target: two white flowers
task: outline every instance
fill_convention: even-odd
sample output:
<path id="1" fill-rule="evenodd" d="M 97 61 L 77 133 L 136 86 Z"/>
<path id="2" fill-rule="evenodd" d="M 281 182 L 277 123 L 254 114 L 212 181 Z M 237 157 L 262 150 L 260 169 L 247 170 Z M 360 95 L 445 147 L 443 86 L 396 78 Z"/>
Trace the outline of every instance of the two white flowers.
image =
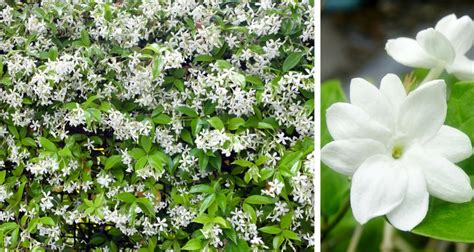
<path id="1" fill-rule="evenodd" d="M 470 17 L 464 16 L 458 19 L 454 13 L 441 19 L 434 28 L 430 28 L 420 31 L 414 39 L 403 37 L 389 40 L 386 44 L 386 51 L 393 59 L 402 64 L 410 67 L 431 69 L 428 79 L 435 79 L 445 70 L 449 73 L 454 75 L 461 80 L 474 80 L 474 61 L 466 57 L 466 53 L 472 48 L 474 40 L 474 23 Z"/>
<path id="2" fill-rule="evenodd" d="M 388 41 L 386 48 L 390 56 L 401 63 L 415 67 L 432 68 L 430 74 L 417 89 L 407 94 L 401 80 L 393 74 L 387 74 L 381 81 L 380 89 L 361 78 L 352 79 L 350 90 L 350 103 L 335 103 L 326 111 L 327 127 L 334 140 L 321 149 L 321 158 L 324 163 L 334 170 L 351 178 L 351 206 L 355 219 L 362 224 L 375 217 L 386 215 L 391 224 L 401 230 L 411 230 L 423 220 L 428 211 L 429 195 L 454 203 L 469 202 L 473 195 L 469 176 L 454 164 L 472 156 L 472 145 L 468 136 L 457 129 L 444 125 L 447 109 L 445 80 L 428 80 L 438 77 L 444 69 L 461 79 L 474 80 L 474 65 L 464 54 L 473 46 L 474 34 L 474 26 L 472 20 L 466 16 L 458 19 L 453 14 L 439 21 L 435 29 L 431 28 L 418 33 L 417 40 L 402 38 Z"/>

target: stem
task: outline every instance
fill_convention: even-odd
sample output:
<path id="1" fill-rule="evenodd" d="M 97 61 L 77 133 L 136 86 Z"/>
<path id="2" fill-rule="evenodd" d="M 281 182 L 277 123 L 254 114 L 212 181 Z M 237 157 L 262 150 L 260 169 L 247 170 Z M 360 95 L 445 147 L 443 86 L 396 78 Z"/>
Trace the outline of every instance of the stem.
<path id="1" fill-rule="evenodd" d="M 322 232 L 321 239 L 321 243 L 325 239 L 333 228 L 342 220 L 349 208 L 350 204 L 350 198 L 348 198 L 345 202 L 342 208 L 335 217 L 332 222 L 331 222 L 326 226 Z"/>
<path id="2" fill-rule="evenodd" d="M 359 242 L 362 235 L 363 228 L 361 225 L 357 225 L 352 237 L 350 243 L 348 247 L 347 252 L 355 252 L 357 251 L 357 247 Z"/>
<path id="3" fill-rule="evenodd" d="M 432 68 L 420 84 L 421 85 L 429 81 L 434 80 L 440 77 L 440 76 L 443 72 L 444 71 L 444 67 L 442 66 L 437 66 L 433 68 Z"/>
<path id="4" fill-rule="evenodd" d="M 381 246 L 381 251 L 384 252 L 389 252 L 394 251 L 394 245 L 393 241 L 394 233 L 394 228 L 387 222 L 385 222 L 384 227 L 383 238 Z"/>

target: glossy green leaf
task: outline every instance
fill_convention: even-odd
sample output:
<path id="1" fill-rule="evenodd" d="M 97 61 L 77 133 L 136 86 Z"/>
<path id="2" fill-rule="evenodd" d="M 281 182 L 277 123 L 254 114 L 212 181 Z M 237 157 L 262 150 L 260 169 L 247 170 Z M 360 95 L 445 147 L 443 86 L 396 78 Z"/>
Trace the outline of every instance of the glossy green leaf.
<path id="1" fill-rule="evenodd" d="M 245 203 L 250 204 L 273 204 L 277 201 L 272 198 L 266 196 L 258 195 L 254 195 L 250 196 L 245 199 Z"/>
<path id="2" fill-rule="evenodd" d="M 224 129 L 224 125 L 222 121 L 219 117 L 213 117 L 207 120 L 211 126 L 218 130 Z"/>
<path id="3" fill-rule="evenodd" d="M 273 234 L 278 234 L 282 232 L 282 231 L 278 226 L 274 225 L 272 226 L 267 226 L 260 228 L 259 227 L 259 231 L 264 232 L 262 233 Z"/>
<path id="4" fill-rule="evenodd" d="M 197 112 L 193 109 L 189 107 L 185 106 L 181 106 L 176 109 L 177 111 L 190 117 L 196 117 L 198 116 Z"/>
<path id="5" fill-rule="evenodd" d="M 130 204 L 135 202 L 136 201 L 136 197 L 132 194 L 128 192 L 123 192 L 116 195 L 116 198 L 123 202 L 128 203 Z"/>
<path id="6" fill-rule="evenodd" d="M 58 150 L 55 144 L 48 139 L 44 137 L 40 137 L 40 142 L 42 147 L 50 151 L 57 152 Z"/>
<path id="7" fill-rule="evenodd" d="M 113 168 L 116 165 L 122 161 L 122 159 L 120 155 L 115 155 L 108 157 L 105 163 L 105 164 L 104 168 L 107 169 L 105 170 Z"/>
<path id="8" fill-rule="evenodd" d="M 304 55 L 304 53 L 302 52 L 294 52 L 288 55 L 288 56 L 283 63 L 282 71 L 286 72 L 290 70 L 296 66 L 300 61 Z"/>
<path id="9" fill-rule="evenodd" d="M 201 240 L 199 239 L 190 239 L 182 248 L 182 250 L 197 250 L 201 249 Z"/>

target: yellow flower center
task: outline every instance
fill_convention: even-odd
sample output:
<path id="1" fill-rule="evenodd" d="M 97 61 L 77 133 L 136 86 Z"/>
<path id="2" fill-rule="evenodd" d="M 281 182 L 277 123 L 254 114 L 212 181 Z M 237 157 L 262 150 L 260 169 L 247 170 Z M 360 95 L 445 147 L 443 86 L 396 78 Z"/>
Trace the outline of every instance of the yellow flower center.
<path id="1" fill-rule="evenodd" d="M 401 157 L 403 153 L 403 146 L 399 145 L 394 145 L 392 148 L 392 157 L 395 159 L 397 159 Z"/>

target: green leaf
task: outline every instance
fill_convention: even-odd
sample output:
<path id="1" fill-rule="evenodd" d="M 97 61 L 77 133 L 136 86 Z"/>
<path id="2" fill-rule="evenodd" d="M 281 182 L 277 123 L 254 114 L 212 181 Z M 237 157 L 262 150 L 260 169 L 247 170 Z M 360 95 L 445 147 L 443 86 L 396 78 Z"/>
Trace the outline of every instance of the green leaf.
<path id="1" fill-rule="evenodd" d="M 164 67 L 165 63 L 165 62 L 161 57 L 155 56 L 157 57 L 154 57 L 152 65 L 152 78 L 155 79 L 160 75 Z"/>
<path id="2" fill-rule="evenodd" d="M 137 202 L 139 207 L 143 210 L 143 212 L 149 216 L 154 217 L 155 215 L 155 211 L 154 207 L 150 201 L 149 199 L 145 198 L 139 198 L 135 201 Z"/>
<path id="3" fill-rule="evenodd" d="M 6 170 L 2 170 L 1 172 L 0 170 L 0 185 L 4 183 L 6 175 Z"/>
<path id="4" fill-rule="evenodd" d="M 293 240 L 301 241 L 301 240 L 297 234 L 292 231 L 288 230 L 283 230 L 282 233 L 282 235 L 286 238 Z"/>
<path id="5" fill-rule="evenodd" d="M 296 174 L 298 170 L 300 162 L 303 156 L 303 153 L 298 151 L 299 152 L 288 152 L 283 156 L 279 162 L 278 167 L 278 168 L 282 173 L 284 176 L 291 177 L 296 176 Z"/>
<path id="6" fill-rule="evenodd" d="M 230 243 L 236 245 L 237 245 L 238 241 L 237 240 L 237 234 L 234 228 L 230 227 L 229 229 L 225 229 L 224 232 L 224 234 L 234 243 Z"/>
<path id="7" fill-rule="evenodd" d="M 412 231 L 413 233 L 438 239 L 453 241 L 457 242 L 474 243 L 474 218 L 471 217 L 474 210 L 474 202 L 472 201 L 467 203 L 457 204 L 451 203 L 433 198 L 430 198 L 430 206 L 427 214 L 423 221 Z"/>
<path id="8" fill-rule="evenodd" d="M 266 196 L 258 195 L 252 195 L 245 199 L 245 203 L 250 204 L 273 204 L 277 201 L 272 198 Z"/>
<path id="9" fill-rule="evenodd" d="M 224 228 L 228 228 L 229 226 L 226 220 L 223 218 L 219 216 L 213 218 L 213 222 L 220 225 L 220 226 Z"/>
<path id="10" fill-rule="evenodd" d="M 141 158 L 146 155 L 145 151 L 140 148 L 134 148 L 128 152 L 130 156 L 134 158 L 135 160 L 139 160 Z"/>
<path id="11" fill-rule="evenodd" d="M 202 214 L 200 215 L 193 220 L 193 222 L 194 222 L 202 224 L 206 224 L 212 222 L 212 219 L 206 214 Z"/>
<path id="12" fill-rule="evenodd" d="M 201 240 L 196 238 L 188 241 L 181 249 L 184 250 L 197 250 L 201 249 Z"/>
<path id="13" fill-rule="evenodd" d="M 90 47 L 91 43 L 88 31 L 85 29 L 81 31 L 81 38 L 80 36 L 82 44 L 83 45 L 86 47 Z"/>
<path id="14" fill-rule="evenodd" d="M 161 114 L 153 118 L 153 122 L 159 124 L 168 124 L 172 121 L 171 117 L 166 114 Z"/>
<path id="15" fill-rule="evenodd" d="M 280 247 L 284 240 L 284 238 L 282 234 L 275 236 L 272 243 L 274 249 L 278 249 Z"/>
<path id="16" fill-rule="evenodd" d="M 224 129 L 224 125 L 222 121 L 219 117 L 213 117 L 207 120 L 211 126 L 218 130 Z"/>
<path id="17" fill-rule="evenodd" d="M 241 126 L 245 125 L 245 120 L 241 118 L 233 118 L 229 120 L 228 125 L 228 129 L 231 130 L 236 130 Z"/>
<path id="18" fill-rule="evenodd" d="M 152 142 L 150 137 L 145 136 L 141 136 L 140 139 L 140 146 L 144 149 L 146 153 L 150 152 L 152 146 Z"/>
<path id="19" fill-rule="evenodd" d="M 228 69 L 232 68 L 232 64 L 225 60 L 216 60 L 216 65 L 221 69 Z"/>
<path id="20" fill-rule="evenodd" d="M 185 106 L 181 106 L 176 109 L 176 110 L 181 113 L 193 118 L 198 116 L 197 112 L 193 109 L 189 107 Z"/>
<path id="21" fill-rule="evenodd" d="M 257 128 L 260 129 L 269 129 L 273 130 L 274 128 L 271 124 L 264 122 L 258 122 L 257 124 Z"/>
<path id="22" fill-rule="evenodd" d="M 303 52 L 294 52 L 288 55 L 288 56 L 283 63 L 283 67 L 282 68 L 283 72 L 287 72 L 296 66 L 300 61 L 304 54 Z"/>
<path id="23" fill-rule="evenodd" d="M 266 226 L 258 229 L 261 231 L 261 232 L 269 234 L 278 234 L 282 232 L 282 231 L 278 226 L 274 225 L 272 226 Z"/>
<path id="24" fill-rule="evenodd" d="M 104 6 L 104 16 L 105 20 L 109 21 L 109 23 L 112 19 L 112 14 L 110 6 L 110 4 L 106 3 Z"/>
<path id="25" fill-rule="evenodd" d="M 143 156 L 138 160 L 136 162 L 134 168 L 136 171 L 141 169 L 145 167 L 145 166 L 149 160 L 148 156 Z"/>
<path id="26" fill-rule="evenodd" d="M 194 57 L 194 62 L 212 62 L 214 60 L 213 56 L 209 55 L 198 55 Z"/>
<path id="27" fill-rule="evenodd" d="M 124 192 L 117 194 L 116 197 L 119 200 L 130 204 L 135 202 L 136 200 L 136 198 L 132 193 L 128 192 Z"/>
<path id="28" fill-rule="evenodd" d="M 231 163 L 237 165 L 244 167 L 250 167 L 254 165 L 255 164 L 249 161 L 240 159 L 241 160 L 236 160 L 233 162 Z"/>
<path id="29" fill-rule="evenodd" d="M 256 224 L 257 218 L 256 212 L 251 205 L 244 203 L 243 202 L 242 207 L 245 213 L 249 214 L 250 217 L 252 222 Z"/>
<path id="30" fill-rule="evenodd" d="M 104 167 L 106 170 L 112 168 L 120 162 L 122 161 L 122 159 L 120 155 L 114 155 L 107 158 L 107 159 L 105 163 L 105 167 Z"/>
<path id="31" fill-rule="evenodd" d="M 43 137 L 40 137 L 40 142 L 43 148 L 44 148 L 48 150 L 53 152 L 57 152 L 58 149 L 57 148 L 55 144 L 48 139 Z"/>
<path id="32" fill-rule="evenodd" d="M 181 137 L 183 140 L 191 145 L 195 144 L 193 142 L 193 140 L 191 134 L 188 129 L 183 129 L 181 133 Z"/>
<path id="33" fill-rule="evenodd" d="M 281 228 L 284 229 L 289 229 L 291 225 L 293 216 L 293 213 L 291 212 L 289 213 L 288 213 L 281 217 L 280 224 Z"/>
<path id="34" fill-rule="evenodd" d="M 90 242 L 90 244 L 95 245 L 99 245 L 103 243 L 107 240 L 107 236 L 106 238 L 105 234 L 101 233 L 97 233 L 93 235 L 92 236 Z"/>
<path id="35" fill-rule="evenodd" d="M 198 184 L 200 185 L 196 185 L 192 186 L 189 192 L 192 193 L 211 193 L 213 192 L 213 188 L 210 186 L 206 184 Z"/>
<path id="36" fill-rule="evenodd" d="M 55 226 L 55 224 L 54 220 L 50 217 L 41 217 L 39 221 L 40 223 L 51 226 Z"/>
<path id="37" fill-rule="evenodd" d="M 29 137 L 25 137 L 27 138 L 23 138 L 21 141 L 22 145 L 27 146 L 33 147 L 37 147 L 37 145 L 35 141 L 31 138 Z"/>
<path id="38" fill-rule="evenodd" d="M 154 154 L 150 156 L 148 160 L 150 164 L 153 168 L 159 170 L 157 171 L 162 171 L 163 169 L 163 161 L 159 154 Z"/>
<path id="39" fill-rule="evenodd" d="M 214 193 L 209 195 L 202 201 L 202 202 L 200 206 L 199 211 L 201 213 L 208 209 L 210 205 L 214 203 L 216 196 Z"/>

